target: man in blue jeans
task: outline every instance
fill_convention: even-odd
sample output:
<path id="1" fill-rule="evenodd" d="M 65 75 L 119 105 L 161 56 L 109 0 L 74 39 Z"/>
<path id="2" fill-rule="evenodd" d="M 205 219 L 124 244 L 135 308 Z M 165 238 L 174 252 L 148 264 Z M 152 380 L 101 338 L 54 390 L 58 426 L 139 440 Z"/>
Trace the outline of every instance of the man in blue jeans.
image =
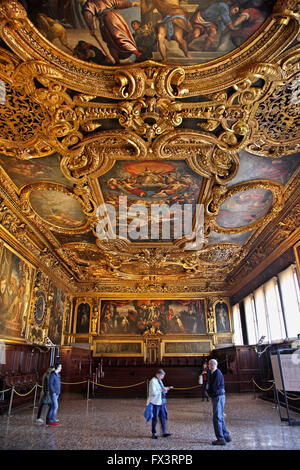
<path id="1" fill-rule="evenodd" d="M 211 359 L 209 362 L 208 384 L 208 388 L 207 390 L 209 395 L 212 399 L 213 409 L 213 422 L 215 434 L 217 439 L 212 441 L 212 445 L 224 445 L 232 440 L 226 426 L 224 418 L 225 392 L 223 375 L 217 367 L 218 363 L 216 359 Z"/>
<path id="2" fill-rule="evenodd" d="M 60 376 L 60 372 L 62 368 L 62 364 L 56 364 L 53 371 L 51 373 L 49 379 L 49 387 L 50 395 L 52 403 L 48 411 L 46 418 L 46 424 L 49 426 L 58 426 L 59 424 L 56 418 L 56 415 L 58 407 L 58 398 L 60 394 L 61 382 Z"/>

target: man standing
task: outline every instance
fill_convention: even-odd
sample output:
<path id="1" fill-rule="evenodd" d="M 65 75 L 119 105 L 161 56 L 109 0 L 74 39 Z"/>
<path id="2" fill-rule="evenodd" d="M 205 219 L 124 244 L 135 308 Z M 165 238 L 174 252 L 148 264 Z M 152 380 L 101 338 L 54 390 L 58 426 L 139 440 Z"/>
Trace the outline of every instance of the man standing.
<path id="1" fill-rule="evenodd" d="M 203 51 L 208 51 L 216 39 L 218 32 L 220 35 L 219 42 L 222 35 L 227 29 L 232 30 L 238 29 L 234 24 L 232 19 L 239 11 L 239 5 L 237 4 L 230 7 L 226 1 L 214 3 L 203 11 L 201 6 L 199 6 L 191 17 L 191 21 L 193 29 L 193 33 L 189 40 L 189 43 L 203 35 L 206 34 L 207 36 L 205 43 L 203 47 Z"/>
<path id="2" fill-rule="evenodd" d="M 59 363 L 55 365 L 53 372 L 52 370 L 49 380 L 49 388 L 52 404 L 49 409 L 46 418 L 46 424 L 49 426 L 58 426 L 59 424 L 56 418 L 58 407 L 58 398 L 60 394 L 61 383 L 60 374 L 62 367 L 63 366 Z"/>
<path id="3" fill-rule="evenodd" d="M 225 395 L 224 380 L 222 372 L 217 368 L 218 364 L 217 359 L 211 359 L 209 362 L 208 387 L 208 395 L 212 398 L 213 410 L 213 422 L 215 434 L 217 439 L 212 441 L 212 445 L 225 445 L 226 442 L 230 442 L 231 438 L 225 424 L 224 415 Z"/>
<path id="4" fill-rule="evenodd" d="M 153 407 L 152 428 L 152 438 L 157 440 L 156 426 L 159 418 L 161 425 L 163 438 L 172 435 L 166 431 L 167 410 L 166 405 L 166 393 L 173 387 L 165 387 L 162 381 L 166 373 L 161 369 L 159 369 L 151 380 L 149 384 L 149 390 L 148 395 L 147 406 L 151 403 Z"/>

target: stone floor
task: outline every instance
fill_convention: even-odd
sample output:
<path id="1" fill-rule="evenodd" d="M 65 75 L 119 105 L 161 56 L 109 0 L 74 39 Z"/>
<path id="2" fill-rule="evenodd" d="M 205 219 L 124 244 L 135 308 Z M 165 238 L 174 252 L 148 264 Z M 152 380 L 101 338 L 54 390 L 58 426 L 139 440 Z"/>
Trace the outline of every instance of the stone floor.
<path id="1" fill-rule="evenodd" d="M 214 438 L 211 403 L 203 402 L 199 398 L 185 400 L 172 398 L 168 399 L 169 431 L 173 435 L 165 439 L 160 437 L 155 441 L 150 438 L 151 430 L 150 423 L 146 424 L 143 415 L 146 400 L 140 399 L 92 399 L 88 401 L 81 395 L 71 394 L 64 394 L 59 404 L 59 413 L 60 425 L 53 429 L 36 422 L 36 409 L 31 408 L 13 409 L 10 418 L 4 415 L 0 416 L 0 449 L 5 450 L 146 450 L 154 451 L 191 450 L 216 450 L 210 443 Z M 278 412 L 273 404 L 254 397 L 250 394 L 228 394 L 225 409 L 227 426 L 232 435 L 232 442 L 217 450 L 300 450 L 300 426 L 290 426 L 285 422 L 281 422 Z M 300 415 L 292 412 L 291 416 L 299 421 Z M 286 410 L 282 409 L 283 416 L 286 416 Z"/>

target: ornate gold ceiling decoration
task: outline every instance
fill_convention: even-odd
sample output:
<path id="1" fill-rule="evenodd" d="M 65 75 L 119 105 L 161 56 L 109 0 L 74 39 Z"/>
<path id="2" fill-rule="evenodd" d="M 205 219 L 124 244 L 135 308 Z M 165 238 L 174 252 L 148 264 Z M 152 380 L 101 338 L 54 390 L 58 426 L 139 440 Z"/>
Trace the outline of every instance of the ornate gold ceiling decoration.
<path id="1" fill-rule="evenodd" d="M 63 52 L 46 40 L 29 20 L 23 7 L 15 1 L 1 0 L 0 5 L 0 35 L 10 50 L 0 48 L 0 78 L 6 83 L 7 105 L 0 108 L 0 152 L 11 158 L 28 161 L 32 158 L 39 159 L 56 153 L 60 154 L 60 170 L 71 186 L 37 180 L 23 186 L 17 191 L 13 190 L 6 176 L 0 172 L 0 179 L 4 198 L 14 201 L 15 213 L 13 218 L 8 210 L 1 213 L 1 224 L 17 238 L 24 239 L 29 250 L 30 237 L 23 236 L 27 229 L 26 222 L 17 223 L 19 213 L 35 227 L 34 255 L 51 269 L 62 269 L 64 281 L 73 287 L 81 284 L 96 292 L 134 292 L 138 283 L 143 292 L 199 292 L 199 288 L 209 291 L 214 289 L 213 282 L 221 290 L 226 288 L 228 274 L 245 260 L 264 227 L 278 216 L 287 203 L 290 194 L 282 184 L 272 180 L 247 181 L 233 186 L 228 186 L 240 169 L 239 152 L 244 149 L 257 155 L 277 158 L 299 151 L 299 106 L 292 101 L 293 85 L 299 78 L 299 46 L 291 47 L 299 32 L 299 13 L 296 0 L 278 1 L 261 30 L 228 54 L 208 63 L 187 66 L 150 61 L 123 66 L 100 66 L 82 61 Z M 184 251 L 184 238 L 165 244 L 160 242 L 149 245 L 119 239 L 106 241 L 96 238 L 97 207 L 103 200 L 100 179 L 121 162 L 144 162 L 184 161 L 193 172 L 204 179 L 199 202 L 205 204 L 204 245 L 200 250 Z M 255 191 L 265 191 L 271 202 L 260 216 L 241 224 L 221 221 L 226 208 L 239 195 L 255 195 Z M 244 246 L 234 241 L 209 244 L 208 237 L 212 231 L 218 234 L 236 234 L 252 231 L 250 238 Z M 72 238 L 90 233 L 91 241 Z M 58 211 L 57 207 L 68 207 L 68 215 Z M 59 235 L 70 236 L 67 241 L 59 242 Z M 42 199 L 49 209 L 42 207 Z M 121 284 L 112 287 L 113 281 Z"/>

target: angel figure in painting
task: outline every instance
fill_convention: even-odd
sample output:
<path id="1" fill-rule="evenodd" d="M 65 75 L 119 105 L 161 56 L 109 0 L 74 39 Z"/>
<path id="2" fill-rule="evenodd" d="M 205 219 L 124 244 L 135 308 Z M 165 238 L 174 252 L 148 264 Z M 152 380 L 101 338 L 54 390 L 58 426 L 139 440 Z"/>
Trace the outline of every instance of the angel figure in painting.
<path id="1" fill-rule="evenodd" d="M 138 56 L 140 55 L 136 43 L 126 22 L 118 10 L 141 6 L 139 2 L 132 2 L 124 0 L 88 0 L 83 6 L 83 16 L 92 36 L 95 38 L 101 48 L 101 50 L 106 56 L 111 63 L 119 63 L 120 60 L 128 58 L 133 55 Z M 99 26 L 103 41 L 107 44 L 108 50 L 104 49 L 95 32 L 94 18 L 97 18 L 99 22 Z"/>

